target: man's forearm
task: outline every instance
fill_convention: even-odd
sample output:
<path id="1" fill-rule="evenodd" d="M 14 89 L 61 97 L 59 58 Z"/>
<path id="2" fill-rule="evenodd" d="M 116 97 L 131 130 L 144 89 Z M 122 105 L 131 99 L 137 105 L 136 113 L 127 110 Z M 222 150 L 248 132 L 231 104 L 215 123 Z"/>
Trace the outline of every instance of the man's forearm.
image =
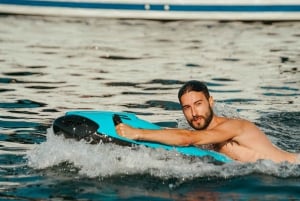
<path id="1" fill-rule="evenodd" d="M 152 130 L 141 129 L 134 129 L 135 137 L 136 135 L 136 140 L 151 141 L 153 141 L 161 143 L 170 145 L 183 146 L 187 146 L 193 144 L 194 139 L 195 138 L 191 137 L 191 132 L 187 130 L 175 129 Z"/>

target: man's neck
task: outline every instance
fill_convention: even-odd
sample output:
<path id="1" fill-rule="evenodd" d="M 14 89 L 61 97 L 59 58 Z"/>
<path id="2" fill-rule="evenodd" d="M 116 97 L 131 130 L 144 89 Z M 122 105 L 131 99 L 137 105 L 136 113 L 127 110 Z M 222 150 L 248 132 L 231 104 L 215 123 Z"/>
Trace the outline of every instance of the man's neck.
<path id="1" fill-rule="evenodd" d="M 222 117 L 216 115 L 213 115 L 213 117 L 209 125 L 205 130 L 209 130 L 214 128 L 219 125 L 219 124 L 225 120 L 225 119 L 226 118 Z"/>

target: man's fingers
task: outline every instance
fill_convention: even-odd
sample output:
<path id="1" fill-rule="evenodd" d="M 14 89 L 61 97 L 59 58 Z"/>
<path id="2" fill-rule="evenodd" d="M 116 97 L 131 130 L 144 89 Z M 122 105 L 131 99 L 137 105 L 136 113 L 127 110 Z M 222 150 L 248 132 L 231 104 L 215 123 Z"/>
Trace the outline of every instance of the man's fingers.
<path id="1" fill-rule="evenodd" d="M 122 123 L 118 123 L 120 124 L 116 125 L 116 129 L 117 133 L 121 136 L 124 136 L 125 132 L 124 131 L 124 124 Z"/>

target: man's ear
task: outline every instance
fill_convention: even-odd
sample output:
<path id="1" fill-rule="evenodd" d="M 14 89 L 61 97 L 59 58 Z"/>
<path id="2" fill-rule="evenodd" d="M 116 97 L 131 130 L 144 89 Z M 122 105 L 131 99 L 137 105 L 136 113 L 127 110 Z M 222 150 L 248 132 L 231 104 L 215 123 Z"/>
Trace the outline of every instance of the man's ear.
<path id="1" fill-rule="evenodd" d="M 209 99 L 209 103 L 211 107 L 212 109 L 214 105 L 214 100 L 212 96 L 210 96 Z"/>

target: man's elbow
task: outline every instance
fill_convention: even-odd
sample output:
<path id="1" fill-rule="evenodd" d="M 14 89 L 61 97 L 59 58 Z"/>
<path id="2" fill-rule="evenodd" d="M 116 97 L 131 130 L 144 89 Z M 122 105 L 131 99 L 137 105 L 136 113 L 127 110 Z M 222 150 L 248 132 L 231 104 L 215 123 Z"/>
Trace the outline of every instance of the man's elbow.
<path id="1" fill-rule="evenodd" d="M 188 136 L 185 136 L 184 138 L 183 136 L 177 145 L 178 146 L 189 146 L 196 145 L 196 144 L 192 138 Z"/>

